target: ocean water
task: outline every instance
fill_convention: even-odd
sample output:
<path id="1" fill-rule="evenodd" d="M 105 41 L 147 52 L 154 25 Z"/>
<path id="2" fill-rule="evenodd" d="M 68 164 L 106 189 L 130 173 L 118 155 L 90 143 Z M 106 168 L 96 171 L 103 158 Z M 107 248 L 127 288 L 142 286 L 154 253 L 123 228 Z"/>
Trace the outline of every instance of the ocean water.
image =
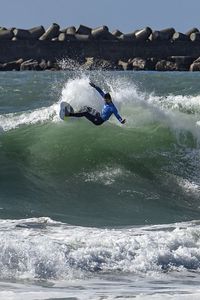
<path id="1" fill-rule="evenodd" d="M 35 300 L 46 299 L 109 299 L 200 299 L 200 94 L 200 73 L 118 72 L 92 72 L 65 71 L 61 72 L 0 72 L 0 299 Z M 97 92 L 88 85 L 90 80 L 111 93 L 120 113 L 128 121 L 122 126 L 114 117 L 98 128 L 85 119 L 69 118 L 63 122 L 58 117 L 59 105 L 61 101 L 68 101 L 76 110 L 85 104 L 100 110 L 103 103 Z"/>

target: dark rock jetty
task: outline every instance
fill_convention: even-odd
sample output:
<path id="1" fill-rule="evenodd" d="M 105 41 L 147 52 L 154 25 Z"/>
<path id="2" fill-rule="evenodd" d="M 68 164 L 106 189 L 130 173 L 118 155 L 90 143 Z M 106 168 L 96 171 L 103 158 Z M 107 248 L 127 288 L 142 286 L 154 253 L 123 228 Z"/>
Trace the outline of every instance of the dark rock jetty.
<path id="1" fill-rule="evenodd" d="M 95 28 L 91 28 L 87 26 L 81 25 L 77 28 L 73 26 L 61 29 L 58 24 L 54 23 L 45 30 L 44 26 L 39 26 L 29 29 L 10 28 L 0 27 L 0 71 L 10 71 L 14 70 L 18 71 L 33 70 L 41 71 L 46 70 L 61 70 L 65 69 L 69 70 L 80 69 L 93 70 L 97 69 L 106 70 L 128 70 L 171 71 L 200 71 L 200 33 L 198 28 L 193 28 L 184 33 L 178 32 L 173 28 L 168 28 L 161 30 L 153 30 L 149 27 L 135 30 L 129 33 L 124 33 L 117 29 L 111 33 L 106 25 Z"/>

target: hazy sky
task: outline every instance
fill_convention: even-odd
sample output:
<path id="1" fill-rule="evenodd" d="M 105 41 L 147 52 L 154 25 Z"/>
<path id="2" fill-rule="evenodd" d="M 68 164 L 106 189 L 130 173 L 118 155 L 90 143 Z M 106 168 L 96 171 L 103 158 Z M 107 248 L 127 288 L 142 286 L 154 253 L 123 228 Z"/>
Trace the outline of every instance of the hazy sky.
<path id="1" fill-rule="evenodd" d="M 77 26 L 81 23 L 90 27 L 96 27 L 104 24 L 108 26 L 110 30 L 119 29 L 123 32 L 127 33 L 140 28 L 147 26 L 157 30 L 168 27 L 173 27 L 178 31 L 184 32 L 193 27 L 200 28 L 200 0 L 124 0 L 4 0 L 0 0 L 0 26 L 23 28 L 28 28 L 39 25 L 47 27 L 54 22 L 58 23 L 62 27 L 73 25 Z"/>

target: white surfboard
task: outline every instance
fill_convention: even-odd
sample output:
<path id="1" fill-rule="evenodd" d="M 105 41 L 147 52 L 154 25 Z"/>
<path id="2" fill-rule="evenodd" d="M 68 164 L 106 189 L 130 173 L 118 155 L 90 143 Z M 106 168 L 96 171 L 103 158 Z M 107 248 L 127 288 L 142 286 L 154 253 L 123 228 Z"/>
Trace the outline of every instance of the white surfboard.
<path id="1" fill-rule="evenodd" d="M 62 120 L 65 120 L 67 116 L 74 111 L 72 107 L 69 103 L 65 102 L 61 102 L 60 105 L 60 110 L 59 115 Z"/>

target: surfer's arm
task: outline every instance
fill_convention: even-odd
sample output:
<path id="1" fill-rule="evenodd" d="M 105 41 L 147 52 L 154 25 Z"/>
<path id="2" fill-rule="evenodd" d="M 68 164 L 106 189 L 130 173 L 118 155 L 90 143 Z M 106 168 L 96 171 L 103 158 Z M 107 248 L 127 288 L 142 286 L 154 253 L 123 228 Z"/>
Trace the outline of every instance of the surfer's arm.
<path id="1" fill-rule="evenodd" d="M 127 121 L 124 119 L 122 119 L 122 118 L 119 114 L 116 108 L 117 107 L 115 107 L 113 112 L 115 116 L 119 121 L 119 122 L 123 124 Z"/>
<path id="2" fill-rule="evenodd" d="M 98 91 L 100 95 L 104 98 L 105 94 L 101 89 L 102 88 L 100 88 L 93 83 L 91 81 L 89 84 Z"/>

